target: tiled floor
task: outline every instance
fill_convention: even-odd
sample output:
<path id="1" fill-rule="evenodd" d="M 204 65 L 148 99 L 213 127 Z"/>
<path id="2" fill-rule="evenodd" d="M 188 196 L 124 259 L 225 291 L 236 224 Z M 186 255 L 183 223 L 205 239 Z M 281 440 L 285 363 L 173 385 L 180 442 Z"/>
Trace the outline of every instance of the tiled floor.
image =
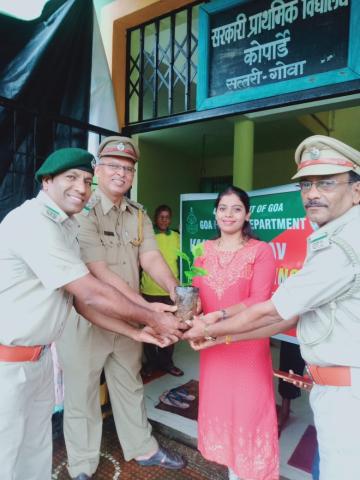
<path id="1" fill-rule="evenodd" d="M 123 458 L 116 434 L 112 417 L 108 417 L 104 422 L 104 426 L 100 465 L 93 480 L 205 480 L 227 480 L 226 468 L 204 460 L 195 448 L 186 445 L 196 446 L 197 430 L 197 425 L 195 421 L 155 408 L 160 394 L 165 390 L 185 383 L 192 379 L 198 379 L 198 354 L 191 350 L 187 343 L 182 342 L 177 345 L 175 353 L 175 364 L 185 371 L 184 377 L 174 377 L 167 374 L 145 385 L 146 406 L 149 418 L 161 426 L 161 431 L 165 436 L 157 431 L 156 435 L 160 443 L 182 454 L 188 461 L 188 467 L 180 471 L 172 471 L 151 467 L 144 468 L 139 466 L 134 462 L 125 462 Z M 308 395 L 304 392 L 301 398 L 293 402 L 291 417 L 280 438 L 281 458 L 281 480 L 311 480 L 311 475 L 288 465 L 288 460 L 308 425 L 312 423 L 312 416 L 308 402 Z M 66 455 L 63 437 L 61 435 L 54 441 L 54 465 L 53 480 L 69 480 L 66 468 Z M 275 347 L 272 350 L 274 366 L 277 366 L 279 349 Z"/>
<path id="2" fill-rule="evenodd" d="M 166 470 L 158 467 L 141 467 L 137 465 L 135 461 L 127 462 L 124 461 L 119 443 L 117 437 L 113 420 L 111 416 L 104 421 L 104 425 L 100 464 L 96 473 L 93 477 L 93 480 L 190 480 L 223 480 L 227 478 L 226 469 L 216 464 L 204 460 L 196 450 L 188 447 L 174 440 L 172 440 L 158 433 L 156 435 L 160 443 L 170 449 L 175 450 L 186 458 L 187 462 L 187 467 L 181 470 L 177 471 Z M 66 465 L 66 458 L 64 441 L 62 435 L 54 441 L 54 467 L 52 480 L 69 480 L 70 478 L 67 472 Z"/>
<path id="3" fill-rule="evenodd" d="M 174 377 L 166 375 L 155 380 L 145 385 L 146 405 L 149 418 L 185 435 L 193 439 L 193 444 L 196 445 L 197 431 L 197 422 L 155 408 L 161 393 L 165 390 L 170 388 L 174 388 L 187 382 L 192 379 L 198 379 L 198 354 L 192 350 L 186 342 L 180 342 L 176 345 L 175 354 L 175 364 L 184 370 L 185 374 L 183 377 Z M 303 471 L 288 465 L 288 461 L 293 452 L 309 424 L 313 424 L 313 419 L 308 399 L 308 393 L 304 392 L 301 397 L 292 402 L 290 418 L 280 437 L 281 465 L 281 475 L 291 480 L 311 480 L 311 475 Z M 278 366 L 279 349 L 275 340 L 272 351 L 274 369 Z M 281 403 L 281 398 L 277 395 L 277 404 Z M 277 380 L 274 379 L 275 390 L 277 391 Z"/>

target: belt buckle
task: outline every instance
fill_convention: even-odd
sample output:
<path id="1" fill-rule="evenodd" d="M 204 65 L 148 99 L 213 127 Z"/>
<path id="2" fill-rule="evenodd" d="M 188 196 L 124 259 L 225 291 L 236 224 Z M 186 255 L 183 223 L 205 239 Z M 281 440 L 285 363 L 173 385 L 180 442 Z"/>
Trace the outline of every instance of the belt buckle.
<path id="1" fill-rule="evenodd" d="M 305 368 L 308 375 L 313 382 L 315 385 L 316 383 L 316 382 L 314 378 L 308 365 L 309 364 L 305 364 Z"/>

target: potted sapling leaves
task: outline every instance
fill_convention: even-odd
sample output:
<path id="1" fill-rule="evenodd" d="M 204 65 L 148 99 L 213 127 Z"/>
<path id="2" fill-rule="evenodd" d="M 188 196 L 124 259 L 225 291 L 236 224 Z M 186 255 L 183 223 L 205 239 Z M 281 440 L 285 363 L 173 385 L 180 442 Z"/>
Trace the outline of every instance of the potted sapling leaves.
<path id="1" fill-rule="evenodd" d="M 203 254 L 203 242 L 192 247 L 191 251 L 192 255 L 192 259 L 185 253 L 181 251 L 176 252 L 181 259 L 183 267 L 185 266 L 183 273 L 184 280 L 181 285 L 175 288 L 175 304 L 177 307 L 176 316 L 181 318 L 182 321 L 187 322 L 192 319 L 196 313 L 199 295 L 199 288 L 192 286 L 192 281 L 195 276 L 205 276 L 208 272 L 204 269 L 193 265 L 195 259 Z"/>

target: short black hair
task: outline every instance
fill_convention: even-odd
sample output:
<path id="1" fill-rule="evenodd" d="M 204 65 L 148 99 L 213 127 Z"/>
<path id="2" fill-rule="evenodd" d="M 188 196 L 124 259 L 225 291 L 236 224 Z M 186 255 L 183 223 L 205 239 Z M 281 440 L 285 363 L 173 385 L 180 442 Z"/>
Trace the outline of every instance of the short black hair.
<path id="1" fill-rule="evenodd" d="M 171 207 L 165 204 L 162 204 L 157 207 L 154 213 L 154 219 L 155 223 L 158 217 L 162 211 L 167 211 L 169 214 L 171 218 L 172 216 L 172 211 Z"/>
<path id="2" fill-rule="evenodd" d="M 348 174 L 349 172 L 349 181 L 354 183 L 356 182 L 360 182 L 360 175 L 353 171 L 349 171 Z"/>

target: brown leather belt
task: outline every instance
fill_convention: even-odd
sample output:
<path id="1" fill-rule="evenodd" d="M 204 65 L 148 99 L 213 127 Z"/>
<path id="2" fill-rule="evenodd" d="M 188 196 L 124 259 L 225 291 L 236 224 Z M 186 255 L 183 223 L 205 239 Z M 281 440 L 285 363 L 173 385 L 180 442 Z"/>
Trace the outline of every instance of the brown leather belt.
<path id="1" fill-rule="evenodd" d="M 309 375 L 315 384 L 319 385 L 332 386 L 351 386 L 351 371 L 350 367 L 340 366 L 322 367 L 314 365 L 307 365 L 307 371 Z"/>
<path id="2" fill-rule="evenodd" d="M 12 346 L 0 345 L 0 362 L 33 362 L 39 360 L 40 357 L 44 350 L 48 346 Z"/>

